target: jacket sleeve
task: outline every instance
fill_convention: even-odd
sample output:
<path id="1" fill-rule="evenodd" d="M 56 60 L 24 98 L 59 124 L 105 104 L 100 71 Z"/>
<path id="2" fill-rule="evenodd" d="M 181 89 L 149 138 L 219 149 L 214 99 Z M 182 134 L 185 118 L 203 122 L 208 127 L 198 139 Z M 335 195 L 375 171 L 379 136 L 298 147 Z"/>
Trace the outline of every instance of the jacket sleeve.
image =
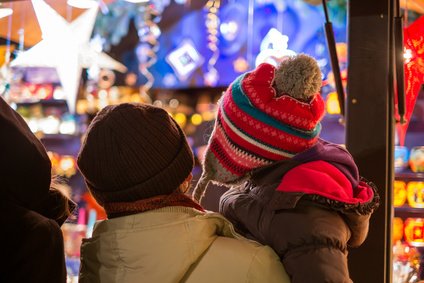
<path id="1" fill-rule="evenodd" d="M 348 245 L 351 247 L 358 247 L 363 244 L 367 237 L 369 228 L 369 222 L 371 215 L 369 214 L 363 215 L 359 215 L 355 213 L 346 213 L 344 216 L 345 221 L 353 232 L 350 239 L 349 240 Z"/>
<path id="2" fill-rule="evenodd" d="M 292 250 L 283 258 L 283 264 L 290 275 L 292 283 L 307 283 L 311 282 L 330 283 L 350 283 L 352 282 L 349 276 L 347 261 L 347 253 L 343 252 L 339 249 L 326 246 L 314 246 L 316 245 L 300 247 Z"/>
<path id="3" fill-rule="evenodd" d="M 237 231 L 249 238 L 253 238 L 262 243 L 266 243 L 265 237 L 261 232 L 261 216 L 263 213 L 263 207 L 260 203 L 259 199 L 252 200 L 252 196 L 246 192 L 238 190 L 237 188 L 231 188 L 221 196 L 220 200 L 219 211 L 222 214 L 231 222 L 232 222 Z M 249 221 L 245 220 L 249 219 Z"/>

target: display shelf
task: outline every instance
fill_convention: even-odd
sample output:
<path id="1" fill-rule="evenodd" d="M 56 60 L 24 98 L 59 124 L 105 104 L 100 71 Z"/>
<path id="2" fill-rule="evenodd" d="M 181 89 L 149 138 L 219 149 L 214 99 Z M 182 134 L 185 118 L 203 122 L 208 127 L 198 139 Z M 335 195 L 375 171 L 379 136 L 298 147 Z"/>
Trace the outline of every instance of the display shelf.
<path id="1" fill-rule="evenodd" d="M 412 172 L 411 170 L 407 169 L 395 173 L 395 179 L 398 180 L 406 180 L 404 179 L 411 180 L 416 180 L 420 179 L 424 181 L 424 172 Z"/>
<path id="2" fill-rule="evenodd" d="M 405 195 L 406 202 L 403 206 L 394 207 L 396 217 L 406 218 L 411 217 L 424 217 L 424 207 L 413 207 L 409 205 L 408 197 Z M 401 172 L 397 172 L 395 175 L 395 181 L 402 181 L 406 184 L 411 182 L 417 182 L 424 181 L 424 172 L 413 172 L 409 169 L 405 169 Z M 406 185 L 405 186 L 405 194 L 409 194 L 406 191 Z"/>
<path id="3" fill-rule="evenodd" d="M 402 205 L 404 206 L 396 207 L 394 209 L 396 218 L 397 217 L 403 218 L 414 217 L 424 217 L 424 208 L 417 208 L 411 207 L 408 205 Z"/>

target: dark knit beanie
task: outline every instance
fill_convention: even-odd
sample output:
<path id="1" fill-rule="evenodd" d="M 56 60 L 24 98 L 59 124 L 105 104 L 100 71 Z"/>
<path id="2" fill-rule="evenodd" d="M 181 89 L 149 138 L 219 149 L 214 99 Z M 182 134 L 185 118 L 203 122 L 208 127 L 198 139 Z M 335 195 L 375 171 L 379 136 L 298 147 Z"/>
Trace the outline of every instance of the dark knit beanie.
<path id="1" fill-rule="evenodd" d="M 79 154 L 77 162 L 80 170 L 84 176 L 88 187 L 95 199 L 101 204 L 116 202 L 131 202 L 159 195 L 169 194 L 176 190 L 190 174 L 194 163 L 192 152 L 180 127 L 164 109 L 148 105 L 123 103 L 119 105 L 107 106 L 98 113 L 90 125 Z"/>
<path id="2" fill-rule="evenodd" d="M 48 195 L 51 179 L 51 163 L 44 147 L 30 129 L 22 117 L 16 112 L 0 97 L 0 180 L 0 184 L 1 199 L 7 201 L 13 201 L 29 209 L 33 209 L 42 200 Z"/>

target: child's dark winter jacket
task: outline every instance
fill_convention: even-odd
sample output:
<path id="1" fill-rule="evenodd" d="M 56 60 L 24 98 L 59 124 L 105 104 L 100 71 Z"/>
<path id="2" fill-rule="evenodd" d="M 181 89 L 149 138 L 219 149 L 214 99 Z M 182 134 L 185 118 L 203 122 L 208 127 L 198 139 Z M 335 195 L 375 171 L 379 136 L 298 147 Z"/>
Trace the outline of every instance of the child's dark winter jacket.
<path id="1" fill-rule="evenodd" d="M 350 154 L 343 148 L 320 139 L 315 146 L 291 159 L 275 163 L 269 166 L 254 170 L 249 180 L 242 187 L 232 188 L 221 197 L 220 212 L 233 222 L 238 230 L 247 236 L 272 247 L 280 257 L 293 283 L 322 282 L 332 282 L 337 283 L 350 282 L 347 261 L 347 248 L 360 246 L 365 239 L 368 231 L 370 214 L 378 207 L 379 197 L 373 184 L 360 179 L 357 168 Z"/>

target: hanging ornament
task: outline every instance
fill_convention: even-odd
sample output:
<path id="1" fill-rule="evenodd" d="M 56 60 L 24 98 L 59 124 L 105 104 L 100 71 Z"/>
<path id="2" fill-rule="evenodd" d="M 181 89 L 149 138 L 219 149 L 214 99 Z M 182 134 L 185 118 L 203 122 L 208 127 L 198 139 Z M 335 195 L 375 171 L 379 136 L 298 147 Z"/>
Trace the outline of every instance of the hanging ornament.
<path id="1" fill-rule="evenodd" d="M 153 0 L 147 1 L 107 1 L 112 3 L 107 6 L 100 0 L 100 7 L 103 8 L 96 21 L 94 33 L 99 35 L 106 40 L 105 43 L 105 49 L 108 50 L 113 45 L 119 44 L 123 37 L 128 34 L 129 26 L 131 20 L 134 20 L 136 27 L 140 27 L 145 21 L 143 7 L 149 6 L 154 9 L 154 13 L 151 13 L 150 20 L 155 23 L 160 22 L 163 11 L 171 2 L 171 0 Z"/>
<path id="2" fill-rule="evenodd" d="M 405 118 L 407 122 L 405 124 L 397 123 L 397 132 L 399 139 L 399 144 L 404 146 L 406 133 L 416 102 L 421 87 L 424 83 L 424 16 L 422 16 L 413 23 L 404 29 L 404 54 L 405 62 L 404 66 L 405 78 L 405 103 L 406 109 Z M 398 114 L 396 114 L 397 121 L 399 119 Z M 395 107 L 397 110 L 397 100 Z"/>
<path id="3" fill-rule="evenodd" d="M 220 21 L 219 28 L 220 36 L 219 47 L 221 55 L 229 56 L 233 55 L 240 51 L 246 43 L 247 37 L 247 30 L 243 27 L 247 21 L 248 17 L 248 10 L 243 4 L 234 2 L 232 3 L 228 3 L 221 8 L 219 13 L 219 17 Z"/>
<path id="4" fill-rule="evenodd" d="M 204 59 L 196 49 L 192 41 L 186 38 L 176 49 L 172 51 L 166 56 L 166 60 L 170 65 L 173 69 L 179 80 L 183 81 L 187 80 L 190 75 L 199 67 L 203 64 Z"/>
<path id="5" fill-rule="evenodd" d="M 32 67 L 51 67 L 56 68 L 64 91 L 66 95 L 68 106 L 71 113 L 75 113 L 76 98 L 82 70 L 82 68 L 87 68 L 96 63 L 100 68 L 109 68 L 114 65 L 119 71 L 125 71 L 127 68 L 104 53 L 100 53 L 94 50 L 89 44 L 89 42 L 97 13 L 98 7 L 94 7 L 87 10 L 71 23 L 69 23 L 43 0 L 32 0 L 32 4 L 42 32 L 43 38 L 40 42 L 27 51 L 21 53 L 15 60 L 11 62 L 11 66 Z"/>
<path id="6" fill-rule="evenodd" d="M 271 28 L 262 41 L 260 47 L 260 52 L 256 58 L 255 65 L 257 66 L 262 63 L 266 62 L 274 65 L 275 66 L 279 64 L 285 57 L 290 56 L 297 55 L 294 51 L 288 49 L 288 40 L 289 40 L 288 36 L 281 34 L 276 28 Z"/>
<path id="7" fill-rule="evenodd" d="M 148 80 L 140 89 L 140 93 L 142 96 L 146 96 L 149 90 L 153 85 L 154 81 L 154 77 L 148 69 L 157 62 L 157 57 L 156 53 L 159 49 L 159 43 L 158 38 L 161 34 L 160 28 L 157 24 L 160 20 L 160 16 L 165 6 L 169 4 L 154 2 L 155 3 L 140 5 L 138 9 L 139 11 L 137 26 L 139 42 L 136 48 L 136 53 L 139 63 L 139 72 Z"/>
<path id="8" fill-rule="evenodd" d="M 204 76 L 204 83 L 209 86 L 214 86 L 217 84 L 219 77 L 218 71 L 216 70 L 215 65 L 219 57 L 220 53 L 218 47 L 218 40 L 220 21 L 218 15 L 219 10 L 220 6 L 220 0 L 209 0 L 205 6 L 205 10 L 207 11 L 205 24 L 207 29 L 208 37 L 208 49 L 212 50 L 212 55 L 208 62 L 207 68 L 208 72 Z"/>
<path id="9" fill-rule="evenodd" d="M 106 69 L 101 69 L 103 70 L 100 70 L 98 78 L 98 85 L 100 89 L 108 89 L 113 86 L 113 85 L 115 81 L 115 76 L 114 72 Z"/>

